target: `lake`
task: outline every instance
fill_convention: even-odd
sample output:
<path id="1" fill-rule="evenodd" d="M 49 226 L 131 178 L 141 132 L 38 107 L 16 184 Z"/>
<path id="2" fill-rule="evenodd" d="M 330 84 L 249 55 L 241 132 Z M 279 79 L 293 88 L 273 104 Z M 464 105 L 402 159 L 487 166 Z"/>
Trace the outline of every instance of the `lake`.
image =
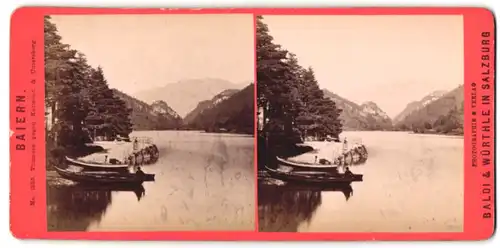
<path id="1" fill-rule="evenodd" d="M 353 182 L 350 187 L 325 191 L 310 189 L 293 190 L 268 187 L 259 187 L 259 231 L 285 232 L 463 232 L 464 200 L 464 186 L 463 137 L 434 135 L 414 134 L 402 132 L 344 132 L 341 136 L 349 140 L 360 139 L 368 150 L 368 159 L 365 164 L 350 167 L 353 172 L 364 174 L 364 182 Z"/>
<path id="2" fill-rule="evenodd" d="M 142 166 L 145 173 L 156 173 L 156 182 L 144 182 L 143 187 L 127 188 L 91 188 L 68 184 L 47 186 L 47 213 L 48 227 L 50 231 L 167 231 L 208 230 L 255 230 L 255 180 L 254 157 L 254 138 L 250 136 L 229 134 L 215 134 L 191 131 L 136 131 L 130 136 L 149 137 L 158 146 L 160 153 L 159 159 L 155 164 Z"/>

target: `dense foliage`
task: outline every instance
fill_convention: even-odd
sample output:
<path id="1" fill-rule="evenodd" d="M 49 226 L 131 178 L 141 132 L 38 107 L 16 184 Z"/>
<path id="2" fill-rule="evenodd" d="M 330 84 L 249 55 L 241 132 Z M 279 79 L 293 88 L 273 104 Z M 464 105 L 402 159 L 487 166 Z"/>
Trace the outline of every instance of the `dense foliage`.
<path id="1" fill-rule="evenodd" d="M 93 136 L 113 137 L 117 135 L 126 136 L 132 131 L 132 125 L 129 116 L 132 110 L 126 106 L 124 101 L 114 94 L 113 90 L 109 88 L 103 74 L 102 68 L 98 67 L 97 70 L 91 69 L 90 80 L 88 85 L 89 89 L 89 98 L 92 105 L 86 118 L 87 127 L 89 127 L 91 131 L 94 131 Z"/>
<path id="2" fill-rule="evenodd" d="M 132 109 L 127 108 L 124 101 L 115 96 L 109 87 L 103 73 L 102 68 L 93 68 L 88 64 L 84 54 L 61 42 L 61 37 L 58 33 L 55 25 L 50 22 L 50 17 L 45 17 L 44 22 L 45 46 L 45 102 L 48 116 L 47 139 L 53 146 L 63 147 L 66 151 L 70 150 L 79 151 L 84 150 L 84 144 L 96 136 L 104 136 L 111 139 L 118 135 L 126 137 L 132 132 L 132 126 L 129 116 Z"/>
<path id="3" fill-rule="evenodd" d="M 304 68 L 298 64 L 296 56 L 274 43 L 273 38 L 269 33 L 268 27 L 263 21 L 263 17 L 258 17 L 257 22 L 257 99 L 259 113 L 262 117 L 263 122 L 259 128 L 259 135 L 265 136 L 273 145 L 293 144 L 301 142 L 306 137 L 315 137 L 320 139 L 330 136 L 336 139 L 342 131 L 342 125 L 339 118 L 341 111 L 332 100 L 324 96 L 323 92 L 319 87 L 312 68 Z"/>

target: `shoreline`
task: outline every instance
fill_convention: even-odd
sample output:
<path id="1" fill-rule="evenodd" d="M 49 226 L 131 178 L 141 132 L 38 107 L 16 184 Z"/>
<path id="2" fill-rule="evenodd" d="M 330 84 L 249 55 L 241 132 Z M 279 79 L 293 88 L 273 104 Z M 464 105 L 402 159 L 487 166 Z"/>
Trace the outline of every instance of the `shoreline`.
<path id="1" fill-rule="evenodd" d="M 446 136 L 459 137 L 464 137 L 464 134 L 462 133 L 446 133 L 430 132 L 415 132 L 411 131 L 408 133 L 413 134 L 417 134 L 434 135 Z"/>
<path id="2" fill-rule="evenodd" d="M 140 132 L 161 131 L 167 131 L 186 132 L 206 133 L 211 134 L 224 134 L 233 135 L 244 136 L 255 137 L 255 133 L 235 132 L 225 132 L 219 131 L 221 132 L 211 131 L 207 131 L 200 129 L 173 129 L 155 130 L 153 129 L 149 130 L 143 129 L 145 130 L 133 130 L 132 133 L 135 132 Z"/>
<path id="3" fill-rule="evenodd" d="M 65 156 L 74 157 L 85 162 L 93 163 L 94 162 L 103 162 L 106 155 L 108 161 L 113 158 L 121 161 L 125 158 L 128 158 L 133 151 L 133 142 L 134 138 L 138 138 L 139 142 L 138 146 L 138 150 L 144 149 L 149 143 L 140 141 L 145 138 L 142 132 L 148 133 L 151 132 L 177 132 L 196 133 L 202 135 L 210 135 L 219 134 L 219 136 L 230 138 L 254 138 L 254 135 L 242 133 L 218 132 L 207 132 L 203 130 L 188 130 L 169 129 L 165 130 L 133 130 L 129 135 L 131 142 L 121 141 L 104 141 L 98 140 L 83 145 L 79 148 L 75 148 L 71 150 L 62 150 L 62 147 L 46 147 L 46 172 L 55 172 L 54 166 L 57 166 Z"/>
<path id="4" fill-rule="evenodd" d="M 451 136 L 459 136 L 463 137 L 465 135 L 462 133 L 443 133 L 427 131 L 428 132 L 415 132 L 411 130 L 344 130 L 344 132 L 396 132 L 412 134 L 425 134 L 432 135 Z"/>
<path id="5" fill-rule="evenodd" d="M 306 141 L 302 145 L 311 147 L 313 150 L 288 158 L 290 161 L 301 162 L 316 163 L 322 159 L 325 159 L 332 162 L 340 156 L 342 155 L 343 147 L 343 143 L 336 142 L 314 141 Z M 347 150 L 348 152 L 354 149 L 358 146 L 363 144 L 352 143 L 348 143 Z"/>

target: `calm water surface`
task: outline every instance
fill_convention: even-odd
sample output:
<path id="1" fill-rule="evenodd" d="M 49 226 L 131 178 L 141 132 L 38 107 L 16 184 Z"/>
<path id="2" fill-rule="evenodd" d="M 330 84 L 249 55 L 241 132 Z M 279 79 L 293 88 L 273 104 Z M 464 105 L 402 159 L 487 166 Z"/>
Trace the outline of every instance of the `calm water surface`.
<path id="1" fill-rule="evenodd" d="M 91 188 L 67 184 L 56 186 L 49 184 L 47 190 L 47 210 L 49 230 L 85 231 L 176 230 L 254 230 L 255 212 L 254 140 L 251 136 L 223 134 L 213 134 L 183 131 L 147 131 L 131 133 L 131 136 L 150 137 L 160 150 L 160 157 L 156 164 L 143 166 L 144 172 L 156 174 L 156 182 L 145 182 L 141 188 Z"/>
<path id="2" fill-rule="evenodd" d="M 303 232 L 461 232 L 463 228 L 464 181 L 463 164 L 463 137 L 409 134 L 401 132 L 344 132 L 346 138 L 361 139 L 368 149 L 369 157 L 365 164 L 351 167 L 352 172 L 364 174 L 364 182 L 353 182 L 350 188 L 323 191 L 311 189 L 291 190 L 268 187 L 259 187 L 259 230 L 264 231 Z"/>

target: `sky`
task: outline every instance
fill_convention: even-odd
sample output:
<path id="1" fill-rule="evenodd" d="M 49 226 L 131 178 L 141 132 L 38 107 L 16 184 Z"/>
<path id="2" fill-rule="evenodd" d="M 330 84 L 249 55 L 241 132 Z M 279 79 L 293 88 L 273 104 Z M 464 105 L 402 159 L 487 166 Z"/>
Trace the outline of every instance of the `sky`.
<path id="1" fill-rule="evenodd" d="M 314 69 L 321 88 L 325 88 L 341 96 L 359 104 L 368 101 L 373 101 L 392 118 L 404 109 L 409 102 L 417 100 L 436 90 L 451 90 L 464 83 L 464 71 L 463 18 L 457 15 L 409 16 L 352 16 L 297 16 L 265 16 L 263 21 L 267 24 L 276 43 L 296 54 L 300 64 L 304 67 L 310 66 Z"/>
<path id="2" fill-rule="evenodd" d="M 131 94 L 172 83 L 185 79 L 208 78 L 218 78 L 227 80 L 237 84 L 254 80 L 254 24 L 252 15 L 232 14 L 206 15 L 178 15 L 68 15 L 52 16 L 52 22 L 55 23 L 63 42 L 84 53 L 87 57 L 89 64 L 95 67 L 101 66 L 110 87 L 118 89 L 126 93 Z"/>

